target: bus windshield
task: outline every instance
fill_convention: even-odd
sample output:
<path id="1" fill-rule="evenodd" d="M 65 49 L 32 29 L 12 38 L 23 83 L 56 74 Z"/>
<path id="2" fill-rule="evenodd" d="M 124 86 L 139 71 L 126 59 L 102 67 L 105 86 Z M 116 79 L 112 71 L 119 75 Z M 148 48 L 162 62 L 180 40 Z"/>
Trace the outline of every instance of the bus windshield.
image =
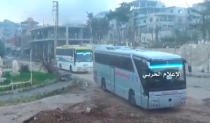
<path id="1" fill-rule="evenodd" d="M 184 63 L 182 62 L 175 62 L 171 61 L 173 62 L 163 63 L 151 63 L 148 65 L 147 65 L 143 63 L 139 64 L 138 62 L 135 62 L 136 64 L 139 75 L 139 76 L 144 87 L 147 92 L 152 91 L 159 91 L 170 90 L 185 89 L 186 87 L 186 82 L 184 68 Z M 144 64 L 143 67 L 142 69 L 142 64 Z M 141 62 L 140 60 L 139 62 Z"/>
<path id="2" fill-rule="evenodd" d="M 76 62 L 92 62 L 92 51 L 88 50 L 80 50 L 76 51 Z"/>

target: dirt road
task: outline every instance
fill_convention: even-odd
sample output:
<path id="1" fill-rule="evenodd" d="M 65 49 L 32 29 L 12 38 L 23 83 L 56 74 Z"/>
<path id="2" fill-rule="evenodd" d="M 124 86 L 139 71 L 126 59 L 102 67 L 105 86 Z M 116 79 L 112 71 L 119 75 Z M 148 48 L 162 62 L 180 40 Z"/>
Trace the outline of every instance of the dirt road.
<path id="1" fill-rule="evenodd" d="M 91 89 L 88 89 L 81 93 L 87 93 L 86 91 L 88 90 L 91 97 L 89 101 L 86 101 L 64 109 L 63 111 L 58 109 L 51 111 L 42 112 L 28 120 L 26 123 L 43 123 L 41 122 L 50 123 L 70 123 L 68 122 L 75 123 L 108 123 L 106 122 L 115 123 L 209 123 L 210 119 L 210 102 L 209 98 L 210 96 L 209 92 L 210 86 L 207 82 L 209 81 L 209 78 L 198 78 L 188 77 L 187 81 L 188 87 L 187 91 L 188 93 L 187 103 L 184 107 L 169 109 L 154 110 L 150 111 L 130 106 L 126 101 L 114 95 L 107 92 L 102 91 L 99 87 L 95 86 L 94 81 L 89 81 L 91 85 Z M 84 75 L 75 75 L 87 80 L 91 80 L 92 74 L 86 74 Z M 204 90 L 201 93 L 197 94 L 200 90 Z M 89 111 L 86 109 L 90 109 Z M 54 117 L 57 116 L 57 118 Z"/>
<path id="2" fill-rule="evenodd" d="M 87 100 L 87 96 L 83 94 L 69 94 L 69 93 L 64 95 L 60 95 L 49 97 L 44 99 L 29 103 L 25 103 L 11 106 L 8 106 L 0 107 L 0 123 L 21 123 L 25 120 L 41 111 L 48 110 L 52 110 L 57 108 L 61 108 L 61 109 L 67 105 L 71 105 L 82 102 L 86 100 Z"/>
<path id="3" fill-rule="evenodd" d="M 126 101 L 114 95 L 107 92 L 104 92 L 100 89 L 93 89 L 93 92 L 91 94 L 91 100 L 87 101 L 71 106 L 62 110 L 58 109 L 49 111 L 41 112 L 37 115 L 31 118 L 24 123 L 82 123 L 209 123 L 210 119 L 210 107 L 195 102 L 197 101 L 193 99 L 188 97 L 186 106 L 179 108 L 170 109 L 152 110 L 150 111 L 135 107 L 130 106 Z"/>
<path id="4" fill-rule="evenodd" d="M 130 106 L 126 101 L 114 95 L 107 92 L 102 91 L 92 80 L 92 74 L 74 74 L 74 76 L 84 79 L 84 83 L 88 84 L 87 88 L 83 89 L 76 88 L 63 95 L 59 95 L 51 97 L 30 103 L 12 106 L 0 107 L 0 122 L 5 123 L 20 123 L 27 119 L 30 119 L 25 123 L 91 123 L 108 123 L 106 122 L 115 123 L 189 123 L 209 123 L 210 119 L 210 93 L 209 95 L 210 89 L 209 78 L 196 78 L 188 77 L 187 81 L 188 87 L 187 91 L 188 93 L 187 104 L 180 108 L 168 109 L 154 110 L 150 111 Z"/>
<path id="5" fill-rule="evenodd" d="M 20 104 L 9 106 L 0 107 L 0 123 L 21 123 L 25 120 L 40 112 L 40 111 L 49 110 L 53 110 L 58 108 L 60 109 L 64 109 L 69 106 L 86 101 L 90 99 L 90 91 L 88 90 L 84 92 L 84 89 L 77 88 L 72 90 L 71 91 L 70 89 L 68 93 L 60 95 L 58 95 L 46 98 L 36 101 L 33 102 Z M 87 76 L 90 77 L 91 75 L 92 74 L 87 74 L 83 76 Z M 75 77 L 77 77 L 81 76 L 80 74 L 76 74 Z M 92 85 L 93 82 L 89 82 L 88 85 Z M 87 78 L 81 77 L 82 79 L 86 79 Z M 88 81 L 83 81 L 86 82 Z"/>

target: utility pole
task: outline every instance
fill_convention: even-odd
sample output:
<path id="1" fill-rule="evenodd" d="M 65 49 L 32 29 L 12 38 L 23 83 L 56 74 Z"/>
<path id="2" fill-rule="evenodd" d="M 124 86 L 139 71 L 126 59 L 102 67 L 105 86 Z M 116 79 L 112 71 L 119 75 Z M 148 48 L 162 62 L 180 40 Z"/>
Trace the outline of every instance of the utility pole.
<path id="1" fill-rule="evenodd" d="M 54 33 L 54 58 L 56 61 L 56 49 L 58 38 L 58 33 L 59 19 L 59 2 L 57 1 L 53 1 L 53 14 L 55 14 L 55 18 Z"/>
<path id="2" fill-rule="evenodd" d="M 32 61 L 32 54 L 33 50 L 31 48 L 30 53 L 30 81 L 32 86 L 33 82 L 33 75 L 32 72 L 33 74 Z"/>
<path id="3" fill-rule="evenodd" d="M 207 42 L 207 60 L 208 58 L 207 63 L 208 61 L 207 67 L 207 71 L 209 74 L 210 70 L 210 63 L 209 65 L 210 61 L 210 57 L 209 48 L 210 50 L 209 44 L 209 40 L 207 39 L 206 32 L 206 26 L 205 28 L 206 23 L 206 19 L 207 15 L 204 13 L 200 12 L 200 13 L 202 17 L 203 25 L 202 24 L 203 33 L 203 37 L 205 42 Z"/>

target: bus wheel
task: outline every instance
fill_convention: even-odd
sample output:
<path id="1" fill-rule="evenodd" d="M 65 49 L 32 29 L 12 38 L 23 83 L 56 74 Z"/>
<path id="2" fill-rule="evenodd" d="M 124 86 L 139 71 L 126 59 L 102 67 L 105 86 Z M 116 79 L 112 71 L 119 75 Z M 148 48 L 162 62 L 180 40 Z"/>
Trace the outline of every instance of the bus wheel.
<path id="1" fill-rule="evenodd" d="M 106 89 L 106 85 L 104 77 L 101 82 L 103 83 L 101 83 L 101 87 L 105 92 Z"/>
<path id="2" fill-rule="evenodd" d="M 129 95 L 128 99 L 130 104 L 134 106 L 136 106 L 135 93 L 131 90 L 129 91 Z"/>

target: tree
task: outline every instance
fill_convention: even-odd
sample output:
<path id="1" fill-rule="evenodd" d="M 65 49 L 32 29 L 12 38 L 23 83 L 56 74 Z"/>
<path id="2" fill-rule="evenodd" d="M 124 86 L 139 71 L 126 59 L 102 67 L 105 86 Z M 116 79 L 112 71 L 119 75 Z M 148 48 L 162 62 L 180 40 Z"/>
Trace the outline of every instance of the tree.
<path id="1" fill-rule="evenodd" d="M 132 24 L 131 24 L 129 25 L 128 26 L 126 30 L 126 37 L 127 37 L 130 42 L 131 40 L 132 46 L 132 47 L 135 46 L 135 32 L 136 34 L 135 30 L 136 32 L 135 27 L 134 28 Z"/>
<path id="2" fill-rule="evenodd" d="M 5 46 L 4 42 L 0 40 L 0 55 L 2 58 L 5 54 Z"/>
<path id="3" fill-rule="evenodd" d="M 200 38 L 201 32 L 198 30 L 192 30 L 191 32 L 191 36 L 192 42 L 197 43 L 198 43 L 198 41 Z"/>
<path id="4" fill-rule="evenodd" d="M 207 38 L 207 34 L 210 34 L 210 1 L 208 0 L 206 0 L 202 3 L 201 3 L 197 5 L 201 8 L 199 9 L 191 9 L 191 11 L 196 13 L 200 14 L 201 18 L 201 19 L 200 23 L 195 26 L 199 28 L 198 29 L 202 32 L 203 39 L 206 40 Z"/>
<path id="5" fill-rule="evenodd" d="M 92 26 L 94 39 L 100 41 L 105 37 L 103 36 L 106 36 L 108 32 L 109 28 L 109 23 L 107 19 L 105 18 L 93 18 L 93 22 Z"/>
<path id="6" fill-rule="evenodd" d="M 131 5 L 132 4 L 128 3 L 123 2 L 118 9 L 117 7 L 115 11 L 110 11 L 107 15 L 108 19 L 111 20 L 115 19 L 120 23 L 125 23 L 129 21 L 131 12 Z"/>
<path id="7" fill-rule="evenodd" d="M 155 25 L 155 38 L 156 42 L 159 42 L 159 33 L 161 30 L 161 26 L 159 25 Z"/>
<path id="8" fill-rule="evenodd" d="M 105 39 L 103 38 L 107 35 L 109 28 L 109 22 L 107 18 L 105 17 L 100 18 L 94 17 L 92 13 L 89 13 L 88 16 L 89 20 L 88 18 L 88 24 L 90 28 L 94 43 L 98 43 L 103 39 Z"/>
<path id="9" fill-rule="evenodd" d="M 121 43 L 121 38 L 122 40 L 121 35 L 121 29 L 122 25 L 127 23 L 129 21 L 131 13 L 131 4 L 129 3 L 125 3 L 125 2 L 121 4 L 119 8 L 118 8 L 114 11 L 110 11 L 107 15 L 107 17 L 109 21 L 112 20 L 116 20 L 116 25 L 117 31 L 118 37 L 117 35 L 118 39 L 118 43 Z"/>
<path id="10" fill-rule="evenodd" d="M 182 45 L 190 41 L 191 41 L 191 37 L 190 33 L 192 33 L 186 30 L 184 30 L 174 29 L 173 34 L 174 32 L 174 40 L 175 38 L 174 44 L 177 45 Z"/>

